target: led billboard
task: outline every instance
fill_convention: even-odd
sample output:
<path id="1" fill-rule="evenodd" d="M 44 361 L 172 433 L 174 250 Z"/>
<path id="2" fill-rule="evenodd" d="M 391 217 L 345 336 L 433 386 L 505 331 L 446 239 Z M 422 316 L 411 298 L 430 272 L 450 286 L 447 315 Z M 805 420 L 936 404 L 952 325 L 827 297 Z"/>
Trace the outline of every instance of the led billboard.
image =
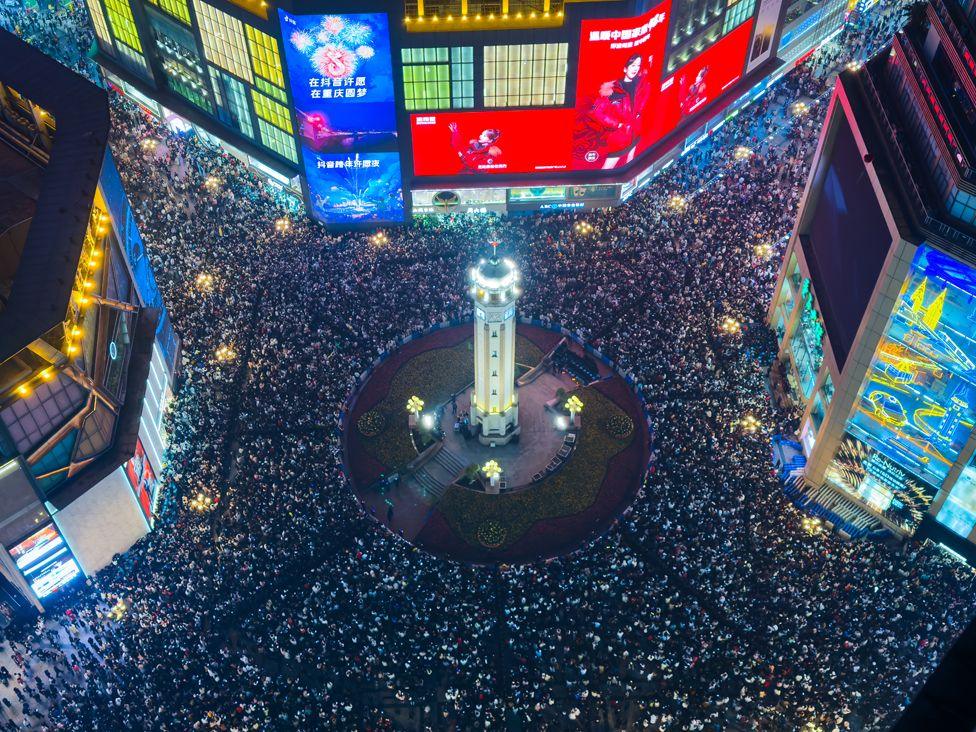
<path id="1" fill-rule="evenodd" d="M 916 253 L 888 328 L 876 352 L 859 396 L 859 403 L 848 424 L 849 433 L 886 456 L 903 469 L 939 488 L 976 425 L 976 270 L 946 254 L 923 245 Z"/>
<path id="2" fill-rule="evenodd" d="M 158 489 L 158 481 L 155 471 L 150 463 L 143 444 L 141 438 L 137 437 L 135 453 L 125 465 L 125 473 L 129 483 L 140 505 L 142 511 L 148 523 L 152 524 L 152 505 Z"/>
<path id="3" fill-rule="evenodd" d="M 664 60 L 670 12 L 670 0 L 666 0 L 643 15 L 633 19 L 604 19 L 583 21 L 581 28 L 573 135 L 573 164 L 575 168 L 614 168 L 624 166 L 651 144 L 648 135 L 659 90 Z"/>
<path id="4" fill-rule="evenodd" d="M 326 223 L 346 223 L 403 220 L 403 194 L 398 152 L 389 30 L 386 13 L 310 15 L 294 16 L 279 9 L 289 76 L 312 216 Z"/>
<path id="5" fill-rule="evenodd" d="M 671 3 L 666 0 L 638 18 L 586 20 L 581 25 L 575 107 L 463 112 L 430 112 L 410 115 L 414 169 L 416 176 L 442 177 L 501 174 L 551 174 L 563 171 L 623 168 L 680 125 L 685 119 L 707 107 L 741 79 L 752 36 L 752 24 L 745 22 L 668 77 L 662 79 Z"/>
<path id="6" fill-rule="evenodd" d="M 415 173 L 419 176 L 453 176 L 470 174 L 525 173 L 563 171 L 569 169 L 570 121 L 571 109 L 540 109 L 530 111 L 434 112 L 412 116 L 412 125 Z"/>
<path id="7" fill-rule="evenodd" d="M 80 574 L 80 569 L 54 524 L 49 524 L 9 549 L 9 553 L 39 599 L 46 597 L 67 584 Z"/>

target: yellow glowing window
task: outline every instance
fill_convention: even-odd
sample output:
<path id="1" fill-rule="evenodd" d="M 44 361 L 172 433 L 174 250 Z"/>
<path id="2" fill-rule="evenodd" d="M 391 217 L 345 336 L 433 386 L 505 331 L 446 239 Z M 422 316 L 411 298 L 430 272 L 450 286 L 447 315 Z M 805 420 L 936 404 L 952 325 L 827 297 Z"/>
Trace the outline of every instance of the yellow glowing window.
<path id="1" fill-rule="evenodd" d="M 255 111 L 258 117 L 271 123 L 290 134 L 294 133 L 288 108 L 259 92 L 255 89 L 251 89 Z"/>
<path id="2" fill-rule="evenodd" d="M 107 24 L 99 0 L 90 0 L 87 4 L 92 21 L 97 35 L 100 40 L 109 47 L 113 47 L 113 42 L 108 30 Z"/>
<path id="3" fill-rule="evenodd" d="M 495 46 L 486 46 L 484 50 L 484 106 L 493 107 L 560 105 L 565 104 L 565 93 L 568 47 L 568 43 L 548 43 Z"/>
<path id="4" fill-rule="evenodd" d="M 235 18 L 200 0 L 193 0 L 205 54 L 210 61 L 249 83 L 254 83 L 242 23 Z"/>
<path id="5" fill-rule="evenodd" d="M 116 38 L 137 51 L 142 52 L 142 47 L 130 5 L 126 0 L 105 0 L 105 7 L 108 17 L 109 23 Z"/>
<path id="6" fill-rule="evenodd" d="M 278 50 L 276 42 L 272 37 L 249 25 L 245 24 L 245 29 L 251 54 L 254 72 L 259 76 L 280 87 L 284 85 L 283 74 Z"/>
<path id="7" fill-rule="evenodd" d="M 186 0 L 158 0 L 161 8 L 173 16 L 187 24 L 190 24 L 190 15 L 188 6 Z"/>

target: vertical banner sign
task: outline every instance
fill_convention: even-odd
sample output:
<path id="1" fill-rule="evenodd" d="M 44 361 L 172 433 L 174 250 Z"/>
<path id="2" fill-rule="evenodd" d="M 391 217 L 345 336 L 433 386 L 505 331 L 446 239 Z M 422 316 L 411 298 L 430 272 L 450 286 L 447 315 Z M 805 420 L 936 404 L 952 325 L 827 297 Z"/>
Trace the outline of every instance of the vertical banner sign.
<path id="1" fill-rule="evenodd" d="M 625 166 L 652 143 L 647 137 L 650 115 L 660 87 L 668 31 L 671 2 L 666 0 L 637 18 L 588 20 L 582 21 L 578 68 L 576 117 L 573 132 L 573 167 L 577 169 L 612 169 Z"/>
<path id="2" fill-rule="evenodd" d="M 773 49 L 773 42 L 783 0 L 762 0 L 756 18 L 755 27 L 746 70 L 747 74 L 771 57 Z"/>
<path id="3" fill-rule="evenodd" d="M 324 223 L 398 222 L 403 220 L 403 192 L 398 149 L 389 30 L 386 13 L 312 15 L 294 16 L 279 9 L 285 53 L 302 151 L 312 215 Z"/>

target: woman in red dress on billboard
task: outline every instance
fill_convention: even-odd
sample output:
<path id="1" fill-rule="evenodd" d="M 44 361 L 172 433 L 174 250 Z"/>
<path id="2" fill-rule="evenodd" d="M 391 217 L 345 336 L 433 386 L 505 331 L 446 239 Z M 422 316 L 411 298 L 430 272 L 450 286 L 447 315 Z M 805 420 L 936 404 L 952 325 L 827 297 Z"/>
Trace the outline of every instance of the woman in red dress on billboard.
<path id="1" fill-rule="evenodd" d="M 498 160 L 502 154 L 502 150 L 496 143 L 502 133 L 497 129 L 484 129 L 477 139 L 470 139 L 465 143 L 459 131 L 457 123 L 452 122 L 448 125 L 451 135 L 451 144 L 458 155 L 466 172 L 474 172 L 485 169 L 489 166 L 497 165 Z"/>
<path id="2" fill-rule="evenodd" d="M 641 116 L 651 92 L 648 70 L 652 65 L 653 56 L 647 57 L 647 69 L 643 64 L 644 58 L 636 53 L 626 60 L 621 78 L 603 83 L 582 127 L 577 134 L 577 150 L 582 150 L 582 158 L 591 164 L 603 157 L 602 169 L 611 169 L 630 162 L 634 158 L 640 138 Z"/>

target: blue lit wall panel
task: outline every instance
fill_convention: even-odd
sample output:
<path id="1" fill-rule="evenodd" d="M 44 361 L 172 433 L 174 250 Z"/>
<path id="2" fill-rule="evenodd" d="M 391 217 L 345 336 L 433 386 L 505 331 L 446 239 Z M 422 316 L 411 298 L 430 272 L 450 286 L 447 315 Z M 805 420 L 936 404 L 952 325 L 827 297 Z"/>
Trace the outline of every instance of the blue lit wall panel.
<path id="1" fill-rule="evenodd" d="M 156 340 L 163 352 L 169 371 L 173 372 L 178 349 L 178 338 L 174 330 L 161 296 L 140 232 L 136 223 L 119 174 L 109 151 L 107 149 L 99 180 L 99 185 L 125 254 L 134 284 L 142 301 L 147 307 L 158 308 L 162 311 L 157 329 Z"/>
<path id="2" fill-rule="evenodd" d="M 922 480 L 940 487 L 976 422 L 976 270 L 937 250 L 922 245 L 917 252 L 888 329 L 876 353 L 848 427 L 849 432 Z"/>
<path id="3" fill-rule="evenodd" d="M 384 13 L 294 16 L 279 9 L 287 65 L 312 215 L 325 223 L 403 221 L 403 195 L 398 146 L 388 18 Z"/>

